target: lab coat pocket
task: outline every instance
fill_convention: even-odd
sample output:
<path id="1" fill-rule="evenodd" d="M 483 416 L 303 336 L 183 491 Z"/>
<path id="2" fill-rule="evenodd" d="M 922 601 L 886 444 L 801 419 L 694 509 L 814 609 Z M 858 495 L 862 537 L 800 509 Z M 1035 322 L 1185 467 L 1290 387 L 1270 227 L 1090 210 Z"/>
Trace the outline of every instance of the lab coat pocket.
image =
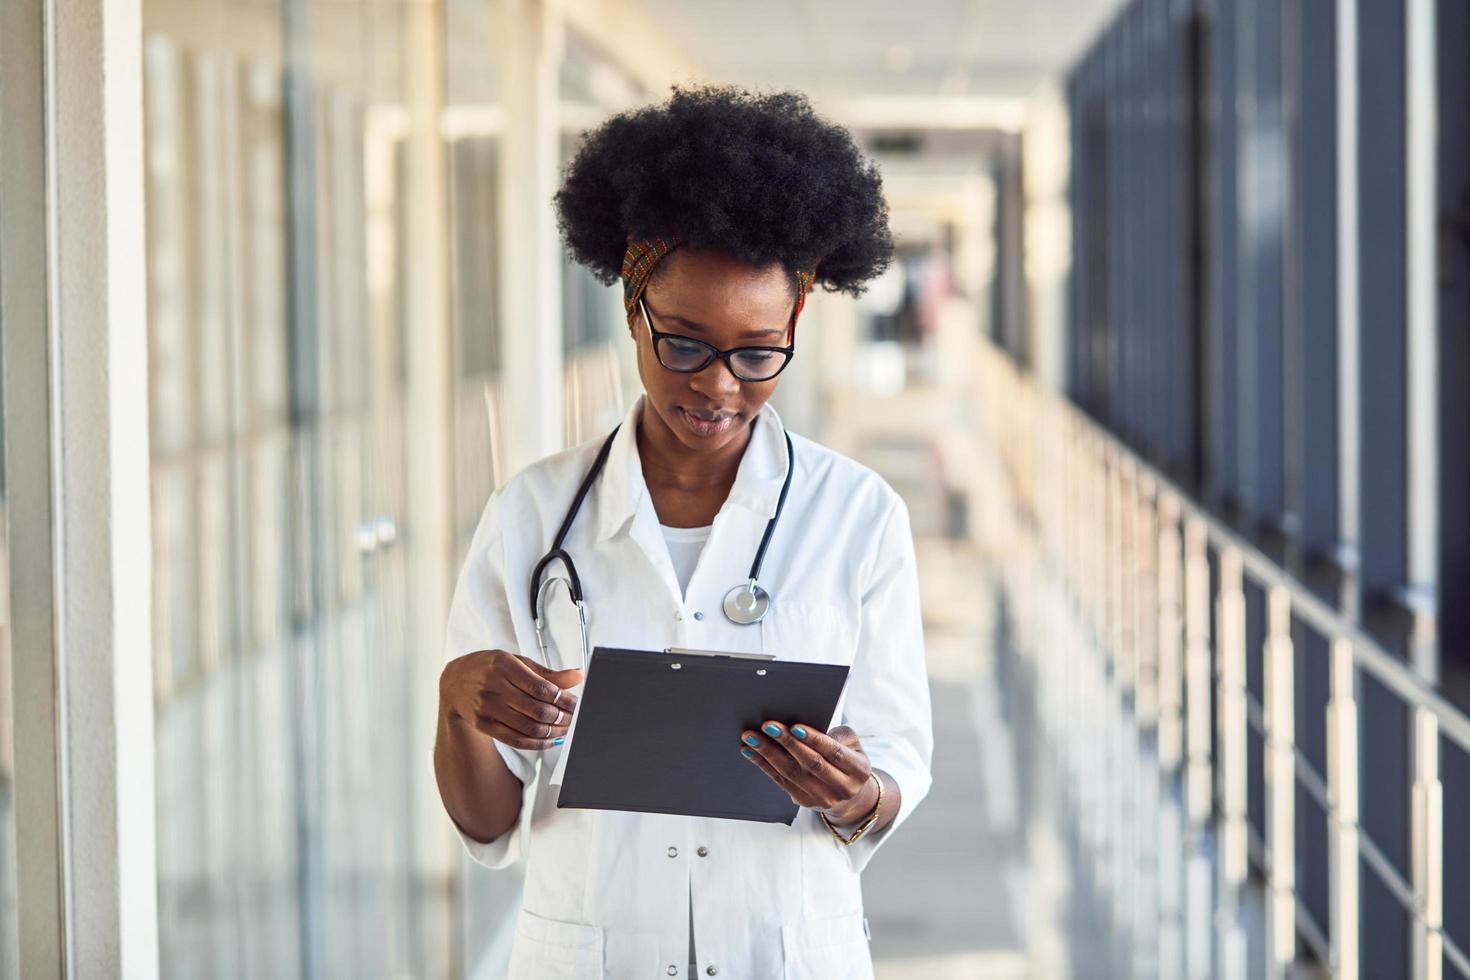
<path id="1" fill-rule="evenodd" d="M 856 652 L 857 632 L 856 615 L 843 606 L 824 602 L 784 599 L 774 604 L 763 624 L 764 653 L 773 654 L 777 659 L 851 665 Z"/>
<path id="2" fill-rule="evenodd" d="M 785 980 L 872 980 L 873 972 L 865 921 L 861 912 L 834 918 L 808 920 L 782 926 Z"/>
<path id="3" fill-rule="evenodd" d="M 596 926 L 559 921 L 539 916 L 522 908 L 518 915 L 508 976 L 513 980 L 593 980 L 603 975 L 603 930 Z"/>

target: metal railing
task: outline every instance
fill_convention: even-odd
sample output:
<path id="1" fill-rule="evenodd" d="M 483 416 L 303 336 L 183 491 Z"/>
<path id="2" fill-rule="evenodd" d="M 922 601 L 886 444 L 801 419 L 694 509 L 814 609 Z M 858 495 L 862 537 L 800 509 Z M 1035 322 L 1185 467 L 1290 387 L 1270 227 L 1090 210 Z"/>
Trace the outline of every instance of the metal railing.
<path id="1" fill-rule="evenodd" d="M 1364 873 L 1373 876 L 1375 910 L 1389 902 L 1402 911 L 1409 952 L 1395 974 L 1438 979 L 1448 967 L 1470 977 L 1465 935 L 1453 939 L 1445 929 L 1444 813 L 1440 750 L 1470 753 L 1470 720 L 1349 621 L 1069 402 L 1022 375 L 1000 350 L 986 345 L 979 366 L 981 429 L 991 453 L 988 527 L 1001 527 L 1006 595 L 1017 610 L 1019 648 L 1032 667 L 1041 723 L 1066 772 L 1079 837 L 1106 891 L 1115 927 L 1130 935 L 1132 968 L 1137 975 L 1254 977 L 1284 974 L 1302 944 L 1337 977 L 1376 976 L 1378 957 L 1397 957 L 1396 950 L 1364 947 L 1390 934 L 1376 913 L 1366 931 Z M 1365 743 L 1393 760 L 1396 737 L 1405 740 L 1397 781 L 1372 772 L 1374 821 L 1365 821 Z M 1264 941 L 1250 947 L 1242 903 L 1253 900 L 1264 915 Z M 1318 877 L 1325 863 L 1325 903 Z"/>

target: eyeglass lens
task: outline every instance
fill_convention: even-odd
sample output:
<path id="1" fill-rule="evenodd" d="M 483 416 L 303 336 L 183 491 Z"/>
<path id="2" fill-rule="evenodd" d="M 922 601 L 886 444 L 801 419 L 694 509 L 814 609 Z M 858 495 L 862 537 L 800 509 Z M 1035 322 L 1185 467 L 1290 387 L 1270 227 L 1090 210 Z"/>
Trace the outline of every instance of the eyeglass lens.
<path id="1" fill-rule="evenodd" d="M 700 343 L 675 337 L 661 337 L 659 347 L 660 362 L 669 369 L 684 372 L 696 371 L 710 363 L 715 355 L 711 348 Z M 730 358 L 731 367 L 736 375 L 742 379 L 755 381 L 767 379 L 777 374 L 787 359 L 783 354 L 770 351 L 752 350 L 735 353 Z"/>

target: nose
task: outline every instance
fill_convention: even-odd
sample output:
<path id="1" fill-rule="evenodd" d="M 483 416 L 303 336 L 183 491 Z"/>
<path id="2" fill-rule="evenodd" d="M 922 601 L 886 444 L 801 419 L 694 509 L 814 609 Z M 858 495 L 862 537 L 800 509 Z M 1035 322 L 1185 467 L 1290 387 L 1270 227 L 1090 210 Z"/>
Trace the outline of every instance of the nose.
<path id="1" fill-rule="evenodd" d="M 737 393 L 740 389 L 741 381 L 735 377 L 721 358 L 716 358 L 701 371 L 691 376 L 691 387 L 712 400 Z"/>

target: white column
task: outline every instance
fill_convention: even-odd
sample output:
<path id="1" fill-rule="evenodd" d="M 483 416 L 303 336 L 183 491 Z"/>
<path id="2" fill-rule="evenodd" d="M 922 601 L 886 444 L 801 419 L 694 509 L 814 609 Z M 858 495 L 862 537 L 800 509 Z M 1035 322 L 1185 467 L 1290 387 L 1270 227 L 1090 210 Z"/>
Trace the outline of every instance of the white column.
<path id="1" fill-rule="evenodd" d="M 1353 647 L 1350 640 L 1338 636 L 1331 643 L 1331 697 L 1328 709 L 1328 784 L 1330 809 L 1328 862 L 1333 973 L 1341 980 L 1359 980 L 1359 836 L 1358 817 L 1359 787 L 1358 718 L 1354 679 Z"/>
<path id="2" fill-rule="evenodd" d="M 1214 777 L 1210 755 L 1211 747 L 1209 616 L 1210 593 L 1206 527 L 1199 518 L 1191 516 L 1185 526 L 1184 592 L 1185 640 L 1185 749 L 1186 769 L 1185 792 L 1189 817 L 1196 829 L 1209 819 L 1213 803 Z"/>
<path id="3" fill-rule="evenodd" d="M 1158 577 L 1157 630 L 1158 728 L 1159 763 L 1164 773 L 1172 776 L 1180 767 L 1185 757 L 1184 738 L 1184 623 L 1182 593 L 1184 578 L 1184 564 L 1180 531 L 1179 501 L 1172 491 L 1165 490 L 1158 499 L 1157 563 Z"/>
<path id="4" fill-rule="evenodd" d="M 48 236 L 44 4 L 39 0 L 0 4 L 0 235 L 0 266 L 6 275 L 0 287 L 0 340 L 3 344 L 5 444 L 10 555 L 10 583 L 15 813 L 20 976 L 43 978 L 59 977 L 64 970 L 63 885 L 60 829 L 59 730 L 55 645 L 56 594 L 53 543 L 49 353 Z"/>
<path id="5" fill-rule="evenodd" d="M 1438 260 L 1437 73 L 1435 0 L 1407 0 L 1405 5 L 1406 55 L 1406 155 L 1407 199 L 1406 216 L 1407 310 L 1404 390 L 1407 398 L 1407 605 L 1412 617 L 1409 654 L 1415 670 L 1430 683 L 1437 683 L 1439 675 L 1436 612 L 1439 555 L 1438 540 Z"/>
<path id="6" fill-rule="evenodd" d="M 1222 880 L 1230 887 L 1244 885 L 1248 873 L 1247 814 L 1247 745 L 1245 605 L 1241 554 L 1235 548 L 1227 548 L 1220 553 L 1219 592 L 1216 601 L 1218 638 L 1218 694 L 1221 813 Z"/>
<path id="7" fill-rule="evenodd" d="M 24 975 L 143 978 L 158 975 L 155 855 L 147 331 L 144 253 L 142 54 L 140 0 L 26 1 L 6 9 L 45 25 L 45 144 L 44 230 L 32 228 L 31 248 L 44 249 L 44 263 L 33 263 L 49 288 L 43 318 L 5 325 L 29 333 L 31 345 L 44 341 L 49 392 L 44 414 L 33 401 L 11 425 L 40 430 L 49 443 L 49 510 L 30 503 L 49 531 L 49 541 L 28 540 L 26 556 L 51 562 L 49 633 L 27 627 L 38 646 L 21 649 L 30 679 L 50 668 L 56 701 L 56 757 L 46 761 L 44 744 L 17 743 L 33 778 L 36 767 L 54 761 L 58 791 L 54 810 L 26 815 L 59 822 L 60 855 L 23 853 L 22 886 L 38 880 L 36 862 L 60 859 L 61 960 L 22 931 Z M 18 701 L 25 736 L 48 707 Z M 20 904 L 29 918 L 31 895 L 22 893 Z"/>
<path id="8" fill-rule="evenodd" d="M 1342 605 L 1349 619 L 1357 619 L 1359 606 L 1358 592 L 1360 528 L 1359 462 L 1360 458 L 1359 387 L 1360 369 L 1359 244 L 1358 115 L 1358 57 L 1357 0 L 1346 0 L 1336 5 L 1337 238 L 1337 343 L 1338 496 L 1339 522 L 1337 563 L 1346 574 L 1341 589 Z"/>
<path id="9" fill-rule="evenodd" d="M 1295 958 L 1296 943 L 1295 842 L 1295 705 L 1294 649 L 1291 633 L 1291 597 L 1286 588 L 1275 585 L 1268 594 L 1268 633 L 1264 651 L 1265 677 L 1266 746 L 1264 762 L 1267 812 L 1266 843 L 1268 855 L 1268 929 L 1267 971 L 1270 976 L 1285 976 Z"/>
<path id="10" fill-rule="evenodd" d="M 1232 980 L 1250 975 L 1245 960 L 1247 945 L 1240 912 L 1241 891 L 1246 883 L 1248 872 L 1246 649 L 1242 555 L 1232 546 L 1219 553 L 1219 593 L 1216 599 L 1218 634 L 1218 666 L 1217 685 L 1220 794 L 1220 867 L 1216 915 L 1218 963 L 1217 975 Z"/>
<path id="11" fill-rule="evenodd" d="M 562 381 L 561 247 L 555 223 L 552 198 L 559 185 L 558 69 L 563 45 L 563 20 L 557 0 L 506 0 L 498 6 L 501 41 L 494 55 L 503 59 L 503 95 L 507 122 L 501 153 L 503 179 L 500 189 L 502 224 L 496 237 L 500 245 L 501 320 L 499 333 L 505 416 L 501 429 L 505 445 L 503 478 L 562 446 Z"/>
<path id="12" fill-rule="evenodd" d="M 1443 788 L 1439 778 L 1439 720 L 1429 708 L 1417 707 L 1413 714 L 1412 747 L 1414 779 L 1411 800 L 1411 847 L 1412 881 L 1419 914 L 1414 918 L 1411 957 L 1411 976 L 1420 980 L 1439 980 L 1443 974 L 1444 941 L 1443 936 L 1444 889 L 1443 882 L 1444 852 L 1444 828 Z"/>

